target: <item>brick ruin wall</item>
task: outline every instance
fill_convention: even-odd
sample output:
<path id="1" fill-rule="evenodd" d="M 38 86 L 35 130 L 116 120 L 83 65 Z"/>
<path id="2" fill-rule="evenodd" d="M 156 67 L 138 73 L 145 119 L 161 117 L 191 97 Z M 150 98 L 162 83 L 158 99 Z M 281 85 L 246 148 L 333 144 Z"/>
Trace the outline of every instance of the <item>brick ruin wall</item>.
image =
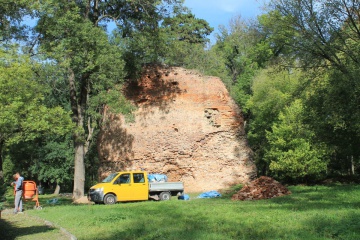
<path id="1" fill-rule="evenodd" d="M 233 184 L 248 182 L 256 177 L 256 168 L 252 158 L 252 152 L 247 143 L 241 111 L 230 97 L 226 88 L 219 78 L 203 76 L 193 71 L 180 68 L 148 68 L 137 83 L 130 83 L 125 89 L 126 97 L 137 105 L 134 122 L 127 122 L 122 115 L 106 115 L 107 121 L 100 134 L 98 148 L 101 165 L 99 171 L 101 179 L 111 172 L 122 170 L 132 170 L 143 169 L 151 173 L 159 173 L 166 174 L 170 181 L 184 181 L 185 192 L 199 192 L 226 188 Z"/>

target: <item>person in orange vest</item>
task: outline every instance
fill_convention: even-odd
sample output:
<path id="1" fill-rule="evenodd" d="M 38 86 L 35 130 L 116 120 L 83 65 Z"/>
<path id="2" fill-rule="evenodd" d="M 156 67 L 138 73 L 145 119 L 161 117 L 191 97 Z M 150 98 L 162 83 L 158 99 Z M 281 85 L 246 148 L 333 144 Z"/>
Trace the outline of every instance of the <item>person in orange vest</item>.
<path id="1" fill-rule="evenodd" d="M 22 197 L 23 189 L 23 183 L 24 179 L 20 174 L 19 172 L 18 172 L 13 175 L 15 181 L 10 185 L 15 186 L 15 203 L 14 214 L 21 213 L 23 213 Z"/>

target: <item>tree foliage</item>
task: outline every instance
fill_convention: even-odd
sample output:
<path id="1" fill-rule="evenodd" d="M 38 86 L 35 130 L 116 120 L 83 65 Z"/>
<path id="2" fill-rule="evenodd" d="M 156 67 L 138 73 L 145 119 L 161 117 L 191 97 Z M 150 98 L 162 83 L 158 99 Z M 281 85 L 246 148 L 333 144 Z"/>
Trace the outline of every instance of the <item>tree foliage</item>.
<path id="1" fill-rule="evenodd" d="M 289 181 L 307 181 L 311 178 L 318 179 L 324 172 L 341 174 L 356 173 L 359 169 L 359 146 L 360 142 L 359 127 L 359 83 L 358 79 L 360 27 L 359 20 L 359 2 L 352 0 L 313 1 L 309 0 L 275 0 L 269 2 L 266 13 L 258 17 L 257 21 L 244 21 L 239 18 L 232 19 L 227 28 L 222 27 L 216 43 L 210 50 L 215 52 L 219 61 L 225 68 L 226 75 L 223 79 L 238 104 L 242 108 L 246 123 L 249 142 L 254 151 L 259 174 L 265 174 Z M 297 132 L 296 126 L 302 131 L 303 135 Z"/>
<path id="2" fill-rule="evenodd" d="M 0 3 L 0 42 L 4 43 L 9 41 L 14 38 L 15 39 L 20 39 L 25 40 L 28 36 L 27 31 L 29 30 L 26 25 L 22 22 L 24 17 L 27 15 L 31 15 L 32 13 L 31 8 L 31 4 L 35 1 L 29 0 L 16 0 L 18 1 L 1 0 Z"/>
<path id="3" fill-rule="evenodd" d="M 34 146 L 37 150 L 34 155 L 31 165 L 29 167 L 30 173 L 34 176 L 41 182 L 50 184 L 63 185 L 66 190 L 71 190 L 72 183 L 74 172 L 74 163 L 73 158 L 74 154 L 74 150 L 72 146 L 71 136 L 69 134 L 60 138 L 51 137 L 49 136 L 40 140 L 35 142 Z"/>
<path id="4" fill-rule="evenodd" d="M 285 107 L 290 105 L 296 98 L 295 94 L 301 85 L 302 73 L 298 70 L 281 70 L 274 68 L 263 69 L 254 79 L 252 87 L 253 94 L 248 101 L 246 106 L 251 112 L 251 119 L 249 120 L 248 129 L 247 129 L 249 141 L 255 153 L 255 158 L 259 170 L 263 175 L 268 174 L 269 168 L 269 162 L 264 160 L 264 155 L 269 146 L 270 145 L 266 136 L 266 132 L 271 130 L 273 125 L 278 121 L 278 117 L 280 113 Z"/>
<path id="5" fill-rule="evenodd" d="M 79 1 L 75 2 L 61 1 L 54 1 L 39 12 L 39 20 L 36 28 L 40 45 L 39 52 L 57 63 L 59 67 L 63 69 L 70 87 L 69 91 L 72 120 L 77 126 L 77 130 L 73 133 L 75 149 L 75 163 L 74 198 L 80 198 L 84 193 L 85 169 L 84 160 L 94 136 L 101 123 L 105 106 L 110 106 L 110 110 L 115 110 L 125 112 L 132 109 L 121 96 L 121 85 L 126 75 L 125 70 L 137 72 L 142 64 L 156 61 L 161 53 L 161 46 L 165 41 L 160 33 L 159 22 L 171 13 L 170 4 L 179 5 L 182 1 L 103 1 L 95 0 L 93 1 Z M 117 29 L 111 39 L 105 30 L 105 24 L 111 20 L 117 24 Z M 132 76 L 132 72 L 126 76 Z"/>
<path id="6" fill-rule="evenodd" d="M 305 121 L 310 122 L 313 130 L 316 133 L 316 137 L 324 142 L 335 151 L 336 155 L 332 159 L 334 160 L 330 164 L 329 173 L 349 172 L 355 163 L 359 164 L 360 148 L 359 122 L 360 118 L 357 108 L 359 101 L 359 97 L 357 93 L 359 88 L 357 82 L 338 71 L 333 70 L 327 71 L 312 81 L 311 88 L 304 103 L 306 112 Z"/>
<path id="7" fill-rule="evenodd" d="M 326 146 L 323 144 L 319 144 L 313 141 L 314 136 L 314 132 L 310 129 L 308 125 L 303 122 L 304 110 L 301 100 L 298 99 L 294 101 L 279 114 L 279 121 L 274 123 L 272 126 L 271 131 L 267 131 L 266 137 L 269 142 L 270 147 L 265 156 L 266 160 L 270 163 L 270 169 L 278 179 L 280 179 L 295 182 L 307 182 L 316 180 L 326 173 L 327 167 L 326 154 L 328 156 Z"/>
<path id="8" fill-rule="evenodd" d="M 169 35 L 171 39 L 179 41 L 184 41 L 190 43 L 204 43 L 208 40 L 206 38 L 213 30 L 205 20 L 201 19 L 197 19 L 194 14 L 188 12 L 182 13 L 184 12 L 179 12 L 174 16 L 170 16 L 165 18 L 161 25 L 165 30 L 165 32 Z"/>
<path id="9" fill-rule="evenodd" d="M 36 76 L 33 69 L 37 67 L 31 63 L 29 56 L 24 55 L 20 55 L 16 52 L 17 48 L 12 48 L 7 51 L 3 49 L 0 50 L 0 102 L 0 142 L 10 144 L 34 139 L 40 135 L 45 133 L 64 134 L 70 130 L 71 124 L 68 114 L 60 107 L 48 108 L 43 100 L 47 89 L 39 85 L 35 80 Z"/>
<path id="10" fill-rule="evenodd" d="M 356 173 L 360 170 L 360 130 L 359 91 L 360 47 L 359 0 L 271 0 L 265 13 L 252 21 L 236 16 L 225 26 L 221 26 L 215 44 L 210 46 L 207 37 L 213 30 L 206 21 L 199 19 L 184 6 L 182 0 L 130 0 L 110 1 L 100 0 L 78 1 L 57 0 L 31 1 L 0 1 L 0 28 L 1 34 L 0 71 L 0 146 L 5 157 L 7 169 L 12 169 L 17 160 L 25 162 L 37 161 L 38 178 L 64 184 L 70 178 L 62 170 L 71 169 L 70 155 L 74 153 L 74 198 L 84 195 L 85 169 L 90 170 L 90 178 L 94 178 L 96 153 L 96 135 L 103 123 L 105 109 L 118 113 L 129 113 L 135 108 L 121 95 L 122 82 L 136 79 L 142 67 L 147 64 L 156 63 L 196 68 L 204 73 L 221 77 L 235 100 L 242 109 L 250 144 L 254 151 L 259 173 L 273 176 L 283 180 L 297 182 L 320 178 L 324 172 L 341 174 Z M 13 151 L 11 144 L 26 150 L 35 145 L 37 157 L 30 154 L 27 160 Z M 36 26 L 32 28 L 23 26 L 24 20 L 35 16 Z M 69 111 L 73 125 L 71 137 L 60 137 L 70 130 Z M 11 42 L 21 40 L 21 48 L 11 48 Z M 70 151 L 65 148 L 71 145 L 75 147 Z"/>
<path id="11" fill-rule="evenodd" d="M 213 47 L 217 53 L 219 59 L 221 59 L 226 68 L 228 77 L 224 79 L 231 94 L 242 109 L 245 120 L 249 120 L 251 112 L 249 110 L 246 106 L 249 99 L 253 93 L 252 91 L 253 79 L 260 69 L 265 67 L 272 53 L 268 43 L 262 40 L 267 39 L 257 22 L 242 19 L 241 16 L 236 16 L 230 20 L 228 27 L 220 26 L 220 35 L 218 33 L 216 45 Z"/>
<path id="12" fill-rule="evenodd" d="M 40 52 L 50 59 L 56 62 L 61 69 L 65 72 L 69 87 L 70 104 L 72 120 L 76 124 L 77 128 L 73 133 L 75 150 L 75 161 L 74 199 L 84 196 L 85 168 L 84 159 L 94 135 L 94 131 L 98 128 L 101 121 L 101 115 L 107 101 L 100 96 L 113 96 L 108 92 L 117 94 L 120 98 L 119 84 L 123 81 L 124 74 L 123 69 L 124 63 L 122 59 L 120 50 L 117 46 L 110 44 L 105 30 L 97 25 L 100 17 L 94 18 L 95 5 L 89 10 L 86 5 L 76 4 L 75 2 L 69 3 L 66 1 L 56 1 L 47 9 L 40 13 L 40 17 L 36 29 L 39 34 Z"/>
<path id="13" fill-rule="evenodd" d="M 115 113 L 130 113 L 134 108 L 121 94 L 122 83 L 126 77 L 133 78 L 145 63 L 166 62 L 170 55 L 170 46 L 175 48 L 177 42 L 187 42 L 185 48 L 189 49 L 193 43 L 204 44 L 211 29 L 204 20 L 198 19 L 182 6 L 183 0 L 151 0 L 147 1 L 137 0 L 106 1 L 102 0 L 78 1 L 59 0 L 61 1 L 46 0 L 44 1 L 3 1 L 4 4 L 0 7 L 2 36 L 3 40 L 16 41 L 18 36 L 23 36 L 22 49 L 30 54 L 36 64 L 28 68 L 17 68 L 15 80 L 25 83 L 16 87 L 25 97 L 16 97 L 14 93 L 5 92 L 10 96 L 2 96 L 5 100 L 13 96 L 12 105 L 4 102 L 7 108 L 2 114 L 1 138 L 16 143 L 25 140 L 34 140 L 38 153 L 43 159 L 37 162 L 36 167 L 41 170 L 38 175 L 38 179 L 60 182 L 68 181 L 63 172 L 69 168 L 59 169 L 61 165 L 68 166 L 68 155 L 71 151 L 58 151 L 65 146 L 74 145 L 74 199 L 84 195 L 85 169 L 90 163 L 86 161 L 87 154 L 95 145 L 96 135 L 102 123 L 105 108 Z M 61 114 L 66 112 L 62 109 L 68 110 L 74 126 L 71 139 L 56 136 L 67 132 L 60 127 L 44 121 L 62 121 Z M 36 26 L 31 29 L 22 27 L 24 18 L 36 17 Z M 2 72 L 7 78 L 11 78 L 14 70 L 7 70 Z M 36 132 L 48 132 L 54 134 L 46 138 Z M 2 82 L 4 88 L 12 88 L 12 83 Z M 115 24 L 116 28 L 110 34 L 108 28 Z M 52 118 L 56 109 L 58 117 Z M 41 105 L 41 101 L 46 101 L 47 105 Z M 38 118 L 38 113 L 42 114 L 43 118 Z M 69 118 L 62 123 L 69 123 Z M 32 157 L 32 162 L 39 158 Z M 42 87 L 48 91 L 41 92 Z M 11 111 L 18 114 L 7 114 Z M 12 154 L 9 148 L 8 157 Z M 13 157 L 10 161 L 17 162 Z M 10 62 L 4 61 L 4 66 Z M 24 116 L 29 119 L 23 120 Z"/>
<path id="14" fill-rule="evenodd" d="M 72 125 L 69 113 L 59 106 L 48 106 L 45 101 L 45 97 L 47 93 L 48 89 L 40 84 L 35 80 L 37 76 L 34 71 L 40 65 L 32 63 L 28 55 L 19 54 L 17 46 L 14 46 L 0 49 L 0 170 L 2 170 L 4 153 L 7 153 L 7 148 L 15 144 L 22 142 L 30 141 L 46 134 L 54 134 L 63 135 L 71 131 Z"/>
<path id="15" fill-rule="evenodd" d="M 338 0 L 326 1 L 312 1 L 306 0 L 300 1 L 282 0 L 270 2 L 273 9 L 269 14 L 271 21 L 268 21 L 266 27 L 271 30 L 271 42 L 281 47 L 282 59 L 287 59 L 282 64 L 300 65 L 305 71 L 312 72 L 313 76 L 308 78 L 311 82 L 307 89 L 308 95 L 304 102 L 305 108 L 306 121 L 316 134 L 316 139 L 325 143 L 335 151 L 331 158 L 330 166 L 334 169 L 343 169 L 347 172 L 343 166 L 347 165 L 346 169 L 354 168 L 354 164 L 360 156 L 358 150 L 360 141 L 359 128 L 359 98 L 357 93 L 359 89 L 358 79 L 360 35 L 359 26 L 359 2 L 351 0 L 347 1 Z"/>
<path id="16" fill-rule="evenodd" d="M 334 0 L 330 1 L 320 0 L 304 0 L 300 1 L 288 0 L 282 0 L 278 1 L 271 1 L 271 5 L 276 13 L 272 19 L 270 28 L 280 30 L 275 26 L 279 26 L 286 31 L 277 31 L 274 35 L 275 39 L 284 38 L 283 45 L 293 55 L 302 60 L 304 66 L 321 66 L 328 65 L 332 66 L 346 74 L 349 72 L 348 60 L 359 66 L 359 55 L 358 55 L 360 35 L 358 19 L 359 20 L 360 3 L 356 0 Z"/>

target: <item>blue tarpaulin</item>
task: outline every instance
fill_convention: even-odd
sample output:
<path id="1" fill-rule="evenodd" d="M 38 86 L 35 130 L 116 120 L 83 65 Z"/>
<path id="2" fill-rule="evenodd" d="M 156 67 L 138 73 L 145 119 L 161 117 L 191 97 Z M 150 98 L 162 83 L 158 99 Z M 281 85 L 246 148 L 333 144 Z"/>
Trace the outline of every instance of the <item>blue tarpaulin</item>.
<path id="1" fill-rule="evenodd" d="M 210 191 L 202 193 L 197 197 L 199 198 L 212 198 L 221 197 L 221 194 L 218 192 L 214 190 L 212 191 Z"/>
<path id="2" fill-rule="evenodd" d="M 168 180 L 167 176 L 163 174 L 148 174 L 148 181 L 151 182 L 167 182 Z"/>
<path id="3" fill-rule="evenodd" d="M 178 196 L 178 200 L 190 200 L 190 199 L 189 195 L 185 194 Z"/>
<path id="4" fill-rule="evenodd" d="M 58 204 L 59 202 L 60 201 L 56 198 L 55 198 L 45 201 L 49 204 Z"/>

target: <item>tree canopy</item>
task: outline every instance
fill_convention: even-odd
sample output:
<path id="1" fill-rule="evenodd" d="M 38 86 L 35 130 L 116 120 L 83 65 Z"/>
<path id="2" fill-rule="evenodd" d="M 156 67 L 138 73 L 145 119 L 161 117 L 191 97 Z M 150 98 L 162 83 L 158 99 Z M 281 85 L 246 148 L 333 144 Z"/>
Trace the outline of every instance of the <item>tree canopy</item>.
<path id="1" fill-rule="evenodd" d="M 2 57 L 1 63 L 6 71 L 1 72 L 5 77 L 2 83 L 4 95 L 0 129 L 0 137 L 10 143 L 17 144 L 23 141 L 35 140 L 32 145 L 42 149 L 37 152 L 44 157 L 36 165 L 40 170 L 37 178 L 45 180 L 53 177 L 59 183 L 66 181 L 60 176 L 64 169 L 56 169 L 63 165 L 69 166 L 67 157 L 59 157 L 62 153 L 67 156 L 71 151 L 55 154 L 55 146 L 59 147 L 73 145 L 74 165 L 74 181 L 73 196 L 76 200 L 84 195 L 86 175 L 86 159 L 96 142 L 96 135 L 103 122 L 104 109 L 114 112 L 127 114 L 135 108 L 122 96 L 122 82 L 133 79 L 144 63 L 165 62 L 169 48 L 164 46 L 175 46 L 177 42 L 187 42 L 187 46 L 206 43 L 206 37 L 212 30 L 204 20 L 197 19 L 182 5 L 184 1 L 176 0 L 129 0 L 115 1 L 93 0 L 88 1 L 46 0 L 41 2 L 35 1 L 5 1 L 0 10 L 3 14 L 0 26 L 4 43 L 1 50 L 8 55 L 5 43 L 19 42 L 21 46 L 17 55 L 27 60 L 20 64 Z M 35 26 L 22 26 L 25 17 L 37 20 Z M 10 149 L 1 151 L 2 155 L 13 156 Z M 117 27 L 110 33 L 108 29 L 111 24 Z M 59 162 L 50 168 L 47 163 Z M 61 136 L 71 132 L 71 138 Z M 5 92 L 7 88 L 15 92 Z M 41 105 L 42 101 L 48 104 Z M 43 93 L 41 89 L 48 90 Z M 41 135 L 46 133 L 50 136 Z"/>
<path id="2" fill-rule="evenodd" d="M 48 107 L 44 100 L 47 89 L 43 87 L 35 81 L 36 75 L 33 69 L 38 67 L 32 63 L 28 55 L 19 55 L 17 51 L 18 47 L 12 47 L 8 49 L 0 49 L 0 141 L 1 150 L 7 145 L 24 141 L 30 141 L 44 134 L 65 134 L 71 130 L 72 126 L 68 113 L 62 108 L 58 106 L 54 107 Z"/>
<path id="3" fill-rule="evenodd" d="M 251 21 L 231 20 L 228 26 L 222 28 L 216 44 L 206 54 L 215 54 L 225 68 L 218 68 L 219 63 L 213 65 L 218 72 L 213 72 L 225 81 L 230 92 L 243 111 L 250 145 L 253 150 L 259 174 L 273 176 L 282 181 L 295 182 L 308 182 L 331 176 L 345 176 L 359 174 L 360 165 L 359 144 L 360 137 L 359 132 L 359 53 L 358 49 L 360 41 L 359 1 L 349 0 L 314 1 L 310 0 L 275 0 L 269 2 L 264 13 Z"/>
<path id="4" fill-rule="evenodd" d="M 294 183 L 316 181 L 329 176 L 359 175 L 360 166 L 360 84 L 359 80 L 360 54 L 360 2 L 355 0 L 271 0 L 263 14 L 254 19 L 244 19 L 240 16 L 234 16 L 227 26 L 220 26 L 215 43 L 211 45 L 207 37 L 213 30 L 205 20 L 198 18 L 185 7 L 182 0 L 99 0 L 77 1 L 58 0 L 30 1 L 0 1 L 0 147 L 1 159 L 6 159 L 6 169 L 14 168 L 17 161 L 37 163 L 28 171 L 44 181 L 69 184 L 70 175 L 63 173 L 67 170 L 74 169 L 73 196 L 78 198 L 84 195 L 85 183 L 95 175 L 97 133 L 104 123 L 103 116 L 105 108 L 114 113 L 130 114 L 135 107 L 121 94 L 122 83 L 135 81 L 143 65 L 155 63 L 196 68 L 204 73 L 218 76 L 224 81 L 231 95 L 242 110 L 250 146 L 253 150 L 259 174 L 272 176 L 280 180 Z M 37 156 L 27 155 L 25 149 L 36 149 Z M 18 155 L 14 149 L 16 145 L 25 150 Z M 34 26 L 24 24 L 26 19 L 33 19 Z"/>

